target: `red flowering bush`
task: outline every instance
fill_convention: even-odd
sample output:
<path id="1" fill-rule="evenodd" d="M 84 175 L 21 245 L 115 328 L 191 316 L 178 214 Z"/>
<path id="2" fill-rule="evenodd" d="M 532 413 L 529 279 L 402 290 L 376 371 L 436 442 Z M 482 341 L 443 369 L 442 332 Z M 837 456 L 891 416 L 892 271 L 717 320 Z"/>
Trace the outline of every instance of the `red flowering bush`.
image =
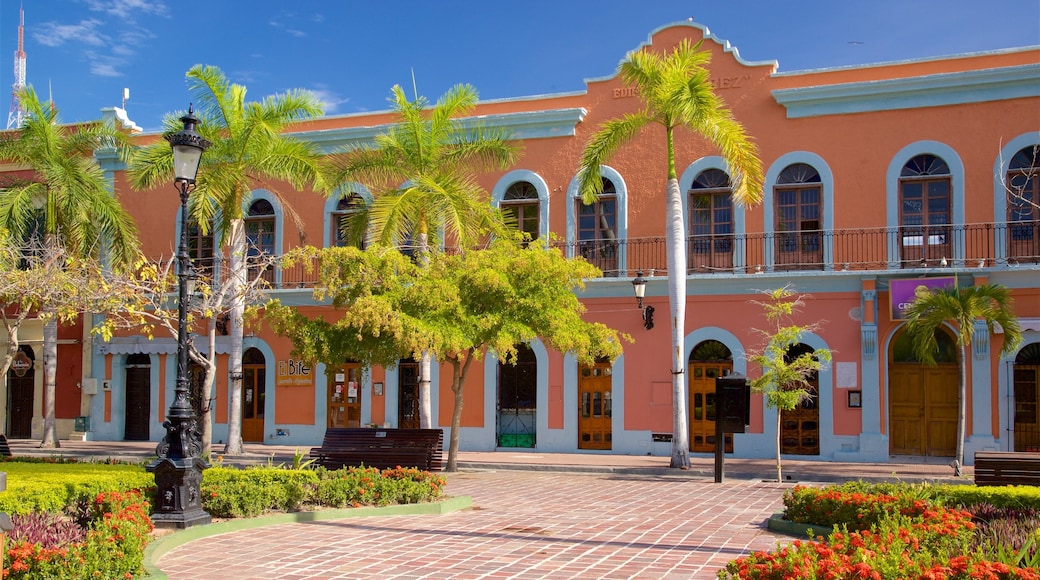
<path id="1" fill-rule="evenodd" d="M 124 492 L 103 492 L 96 497 L 92 505 L 94 517 L 84 541 L 63 546 L 46 548 L 37 543 L 22 541 L 12 542 L 7 551 L 7 566 L 3 578 L 17 580 L 43 578 L 59 578 L 72 580 L 132 578 L 141 570 L 144 549 L 153 528 L 149 515 L 149 503 L 136 491 Z"/>
<path id="2" fill-rule="evenodd" d="M 919 499 L 904 499 L 884 494 L 875 495 L 830 489 L 797 488 L 785 496 L 789 516 L 791 504 L 799 521 L 818 523 L 836 522 L 838 528 L 826 538 L 816 537 L 809 541 L 797 541 L 771 552 L 758 552 L 731 562 L 719 574 L 719 578 L 795 580 L 804 578 L 827 579 L 899 579 L 906 578 L 964 580 L 977 578 L 999 580 L 1011 579 L 1040 580 L 1040 574 L 1035 570 L 987 560 L 970 548 L 975 528 L 971 514 L 964 511 L 934 506 Z"/>

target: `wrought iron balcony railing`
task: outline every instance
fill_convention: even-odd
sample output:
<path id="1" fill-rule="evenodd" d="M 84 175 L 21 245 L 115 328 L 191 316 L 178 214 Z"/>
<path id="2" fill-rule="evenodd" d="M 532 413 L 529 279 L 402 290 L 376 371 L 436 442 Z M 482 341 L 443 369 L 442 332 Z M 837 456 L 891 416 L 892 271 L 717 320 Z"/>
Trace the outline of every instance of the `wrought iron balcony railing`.
<path id="1" fill-rule="evenodd" d="M 685 240 L 689 275 L 748 275 L 774 272 L 821 271 L 887 271 L 920 268 L 1011 268 L 1028 264 L 1040 264 L 1040 221 L 1027 222 L 921 226 L 721 235 L 691 236 Z M 632 277 L 639 271 L 659 276 L 667 275 L 666 244 L 664 237 L 649 237 L 612 240 L 563 242 L 555 244 L 569 256 L 581 256 L 601 269 L 604 277 Z M 317 278 L 313 273 L 307 274 L 302 266 L 265 273 L 274 288 L 300 288 L 312 286 Z"/>

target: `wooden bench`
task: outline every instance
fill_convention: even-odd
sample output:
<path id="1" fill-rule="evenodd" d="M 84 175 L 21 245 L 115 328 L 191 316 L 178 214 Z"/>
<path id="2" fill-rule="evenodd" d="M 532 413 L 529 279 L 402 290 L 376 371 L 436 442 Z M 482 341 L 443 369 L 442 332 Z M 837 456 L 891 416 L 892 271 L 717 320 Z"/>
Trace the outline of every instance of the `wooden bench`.
<path id="1" fill-rule="evenodd" d="M 443 431 L 439 429 L 334 428 L 327 428 L 321 447 L 311 448 L 309 455 L 320 465 L 329 469 L 337 469 L 347 466 L 363 466 L 384 469 L 399 467 L 413 467 L 429 471 L 438 471 L 442 469 Z"/>
<path id="2" fill-rule="evenodd" d="M 1003 452 L 977 451 L 974 457 L 974 482 L 980 486 L 1017 485 L 1029 485 L 1040 486 L 1040 453 L 1034 452 Z"/>

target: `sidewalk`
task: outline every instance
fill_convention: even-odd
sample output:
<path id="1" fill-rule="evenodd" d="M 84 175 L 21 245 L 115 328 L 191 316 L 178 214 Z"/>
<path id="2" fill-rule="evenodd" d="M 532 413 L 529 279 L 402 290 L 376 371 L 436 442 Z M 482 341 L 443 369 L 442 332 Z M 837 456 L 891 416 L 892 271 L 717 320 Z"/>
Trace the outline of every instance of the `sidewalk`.
<path id="1" fill-rule="evenodd" d="M 690 458 L 691 465 L 688 470 L 671 469 L 669 457 L 620 455 L 599 452 L 577 453 L 553 453 L 511 449 L 489 452 L 459 451 L 458 466 L 460 470 L 512 470 L 660 475 L 714 478 L 714 456 L 695 455 Z M 782 459 L 782 470 L 785 482 L 839 482 L 851 480 L 919 482 L 972 483 L 973 467 L 964 467 L 964 478 L 955 478 L 948 458 L 935 458 L 896 456 L 888 463 L 843 463 L 820 460 Z M 135 462 L 144 461 L 154 457 L 156 442 L 98 441 L 61 441 L 58 449 L 40 449 L 38 440 L 8 440 L 12 453 L 17 456 L 56 457 L 76 458 L 81 460 L 110 459 Z M 220 454 L 223 445 L 214 445 L 215 454 L 223 463 L 233 465 L 292 464 L 294 453 L 307 453 L 310 449 L 305 447 L 245 444 L 245 454 L 232 456 Z M 723 464 L 724 479 L 761 480 L 776 480 L 775 459 L 749 459 L 726 457 Z"/>

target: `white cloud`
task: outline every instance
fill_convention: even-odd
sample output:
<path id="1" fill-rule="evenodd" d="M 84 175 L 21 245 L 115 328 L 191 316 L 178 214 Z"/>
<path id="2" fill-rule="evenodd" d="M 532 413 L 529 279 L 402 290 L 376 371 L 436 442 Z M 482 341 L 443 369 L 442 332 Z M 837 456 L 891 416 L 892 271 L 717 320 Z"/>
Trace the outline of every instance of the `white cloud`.
<path id="1" fill-rule="evenodd" d="M 169 13 L 167 7 L 163 2 L 156 0 L 87 0 L 86 3 L 90 10 L 94 11 L 107 13 L 132 22 L 134 13 L 150 14 L 160 16 L 169 17 Z"/>
<path id="2" fill-rule="evenodd" d="M 342 97 L 322 86 L 321 88 L 313 89 L 307 89 L 322 103 L 325 114 L 332 114 L 338 111 L 339 106 L 348 103 L 350 99 Z"/>
<path id="3" fill-rule="evenodd" d="M 60 46 L 68 42 L 81 42 L 93 46 L 103 46 L 109 41 L 108 37 L 98 31 L 101 21 L 94 19 L 88 19 L 76 24 L 62 24 L 55 22 L 46 22 L 39 25 L 38 32 L 33 32 L 33 38 L 45 46 L 55 47 Z"/>

